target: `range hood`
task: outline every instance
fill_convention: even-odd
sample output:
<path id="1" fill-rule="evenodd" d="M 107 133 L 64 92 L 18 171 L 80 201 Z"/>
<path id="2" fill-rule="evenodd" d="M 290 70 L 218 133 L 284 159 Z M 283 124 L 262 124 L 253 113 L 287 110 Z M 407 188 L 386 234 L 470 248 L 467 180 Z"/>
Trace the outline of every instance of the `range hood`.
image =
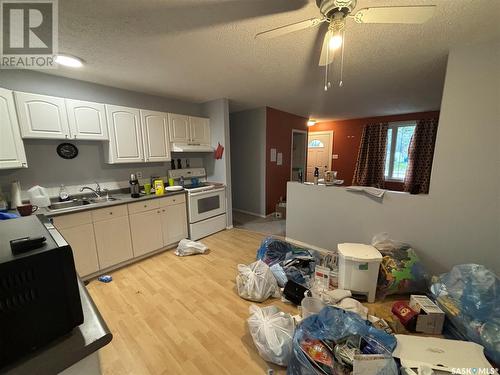
<path id="1" fill-rule="evenodd" d="M 214 152 L 214 148 L 209 145 L 201 145 L 189 144 L 173 143 L 172 146 L 172 152 Z"/>

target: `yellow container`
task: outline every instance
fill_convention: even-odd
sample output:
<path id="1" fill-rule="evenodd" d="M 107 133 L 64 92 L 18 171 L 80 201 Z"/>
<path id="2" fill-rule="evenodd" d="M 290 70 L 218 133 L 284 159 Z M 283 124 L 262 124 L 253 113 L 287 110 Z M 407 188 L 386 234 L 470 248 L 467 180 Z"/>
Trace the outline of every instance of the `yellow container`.
<path id="1" fill-rule="evenodd" d="M 155 195 L 164 195 L 164 183 L 162 179 L 159 179 L 154 181 Z"/>

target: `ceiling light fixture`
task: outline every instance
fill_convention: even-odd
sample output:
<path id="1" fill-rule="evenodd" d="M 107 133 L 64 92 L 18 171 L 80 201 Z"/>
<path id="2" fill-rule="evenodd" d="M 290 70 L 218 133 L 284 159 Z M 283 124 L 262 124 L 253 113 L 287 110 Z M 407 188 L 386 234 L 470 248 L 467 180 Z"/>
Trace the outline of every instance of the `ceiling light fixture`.
<path id="1" fill-rule="evenodd" d="M 74 68 L 79 68 L 83 66 L 83 62 L 80 58 L 73 56 L 61 54 L 56 55 L 56 56 L 54 61 L 58 64 L 61 65 Z"/>
<path id="2" fill-rule="evenodd" d="M 316 120 L 312 119 L 309 119 L 307 122 L 307 126 L 310 127 L 316 125 L 317 121 L 316 123 Z"/>

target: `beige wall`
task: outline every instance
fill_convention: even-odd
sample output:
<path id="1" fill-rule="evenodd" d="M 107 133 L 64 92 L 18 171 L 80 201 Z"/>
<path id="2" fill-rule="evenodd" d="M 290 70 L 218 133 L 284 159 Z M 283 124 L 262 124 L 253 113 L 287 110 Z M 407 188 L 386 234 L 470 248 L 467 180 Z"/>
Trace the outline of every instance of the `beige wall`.
<path id="1" fill-rule="evenodd" d="M 484 264 L 500 274 L 500 69 L 500 44 L 457 48 L 450 51 L 439 124 L 429 195 L 412 196 L 404 193 L 387 192 L 382 202 L 341 188 L 331 188 L 288 183 L 287 237 L 325 248 L 335 248 L 338 242 L 369 242 L 372 236 L 383 231 L 388 232 L 395 238 L 409 242 L 418 250 L 428 267 L 434 272 L 446 271 L 455 264 L 472 262 Z"/>

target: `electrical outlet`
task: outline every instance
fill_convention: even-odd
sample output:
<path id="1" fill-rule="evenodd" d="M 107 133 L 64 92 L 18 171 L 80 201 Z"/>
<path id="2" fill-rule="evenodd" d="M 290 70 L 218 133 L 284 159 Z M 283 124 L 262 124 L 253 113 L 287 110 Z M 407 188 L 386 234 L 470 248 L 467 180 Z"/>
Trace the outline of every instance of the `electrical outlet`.
<path id="1" fill-rule="evenodd" d="M 142 179 L 143 177 L 142 171 L 138 171 L 137 173 L 136 171 L 136 176 L 138 179 Z"/>

